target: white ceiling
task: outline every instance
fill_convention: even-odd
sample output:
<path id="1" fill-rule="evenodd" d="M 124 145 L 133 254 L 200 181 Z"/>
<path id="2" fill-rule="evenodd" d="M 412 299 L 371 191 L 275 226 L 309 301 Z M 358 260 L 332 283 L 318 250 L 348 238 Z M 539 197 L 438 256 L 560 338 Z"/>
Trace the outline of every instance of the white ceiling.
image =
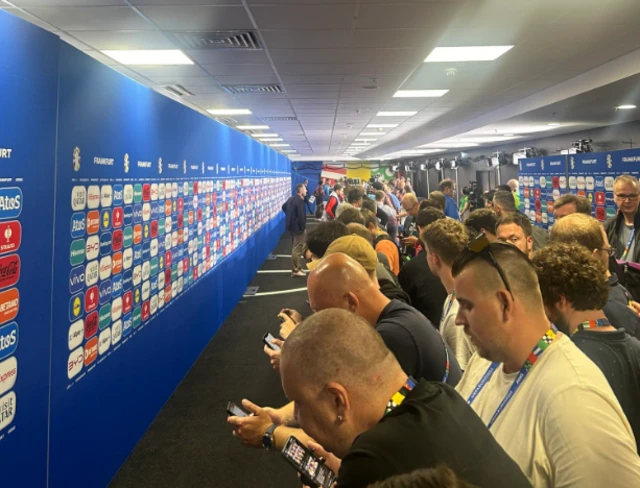
<path id="1" fill-rule="evenodd" d="M 250 108 L 253 116 L 233 116 L 238 125 L 262 124 L 261 117 L 298 117 L 293 121 L 267 123 L 303 157 L 317 159 L 340 158 L 342 153 L 369 123 L 399 123 L 359 156 L 372 158 L 461 135 L 517 117 L 523 127 L 548 123 L 553 115 L 544 108 L 640 72 L 640 58 L 628 55 L 640 48 L 640 30 L 636 26 L 640 13 L 640 0 L 369 0 L 0 0 L 8 11 L 56 33 L 66 41 L 122 73 L 165 94 L 165 85 L 181 84 L 195 96 L 175 99 L 203 113 L 212 108 Z M 175 49 L 170 33 L 178 31 L 206 31 L 234 29 L 254 30 L 264 46 L 263 50 L 203 50 L 185 51 L 195 64 L 191 66 L 147 67 L 124 67 L 99 52 L 108 49 Z M 514 44 L 514 48 L 494 62 L 423 64 L 424 59 L 436 46 L 497 45 Z M 624 96 L 609 90 L 610 100 L 597 99 L 599 110 L 561 112 L 563 126 L 546 132 L 567 132 L 568 123 L 605 125 L 620 120 L 613 107 L 619 103 L 640 103 L 640 94 L 634 92 Z M 222 90 L 221 84 L 281 84 L 285 93 L 252 95 L 231 95 Z M 392 95 L 399 89 L 450 89 L 442 98 L 392 99 Z M 374 117 L 379 110 L 418 110 L 414 117 Z M 599 68 L 609 76 L 588 76 Z M 456 76 L 447 76 L 447 68 L 456 68 Z M 616 71 L 602 69 L 611 62 Z M 367 89 L 374 81 L 378 89 Z"/>

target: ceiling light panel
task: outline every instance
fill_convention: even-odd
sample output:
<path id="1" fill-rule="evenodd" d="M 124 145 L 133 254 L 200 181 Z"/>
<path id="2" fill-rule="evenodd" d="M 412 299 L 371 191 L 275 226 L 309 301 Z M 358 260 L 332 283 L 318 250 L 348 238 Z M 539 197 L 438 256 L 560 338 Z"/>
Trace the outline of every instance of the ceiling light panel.
<path id="1" fill-rule="evenodd" d="M 463 62 L 486 61 L 492 61 L 500 57 L 515 46 L 477 46 L 455 47 L 438 47 L 433 50 L 425 60 L 424 63 L 439 62 Z"/>
<path id="2" fill-rule="evenodd" d="M 268 130 L 270 127 L 266 125 L 240 125 L 235 127 L 238 129 L 241 130 Z"/>
<path id="3" fill-rule="evenodd" d="M 280 142 L 284 140 L 283 138 L 259 138 L 260 142 Z"/>
<path id="4" fill-rule="evenodd" d="M 399 90 L 392 96 L 395 98 L 432 98 L 441 97 L 450 91 L 448 90 Z"/>
<path id="5" fill-rule="evenodd" d="M 628 104 L 624 104 L 626 105 L 621 105 L 617 107 L 615 107 L 619 110 L 631 110 L 636 108 L 636 105 Z"/>
<path id="6" fill-rule="evenodd" d="M 376 114 L 376 116 L 381 117 L 410 117 L 417 114 L 417 111 L 381 111 Z"/>
<path id="7" fill-rule="evenodd" d="M 192 65 L 195 63 L 190 59 L 180 50 L 103 50 L 102 53 L 111 58 L 124 65 L 131 66 L 155 66 L 178 65 Z"/>
<path id="8" fill-rule="evenodd" d="M 276 133 L 263 133 L 261 134 L 252 134 L 253 137 L 258 139 L 261 138 L 278 137 L 280 135 Z"/>
<path id="9" fill-rule="evenodd" d="M 363 136 L 383 136 L 387 134 L 384 132 L 361 132 L 360 135 Z"/>
<path id="10" fill-rule="evenodd" d="M 399 124 L 371 124 L 367 125 L 367 128 L 393 128 L 398 127 Z"/>
<path id="11" fill-rule="evenodd" d="M 278 143 L 274 144 L 270 144 L 271 147 L 290 147 L 290 144 L 287 144 Z"/>
<path id="12" fill-rule="evenodd" d="M 230 115 L 250 115 L 253 113 L 248 109 L 211 109 L 206 111 L 210 113 L 210 114 L 215 115 L 223 116 Z"/>

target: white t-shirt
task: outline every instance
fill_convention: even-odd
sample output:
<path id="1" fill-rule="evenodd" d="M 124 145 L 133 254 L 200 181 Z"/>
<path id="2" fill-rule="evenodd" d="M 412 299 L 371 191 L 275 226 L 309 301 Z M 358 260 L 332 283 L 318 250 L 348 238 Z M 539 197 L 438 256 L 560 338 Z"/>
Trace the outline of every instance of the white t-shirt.
<path id="1" fill-rule="evenodd" d="M 464 331 L 464 327 L 455 325 L 455 321 L 459 307 L 459 303 L 455 298 L 450 305 L 451 293 L 444 302 L 443 315 L 439 329 L 444 341 L 452 350 L 462 370 L 466 370 L 468 361 L 474 353 L 476 349 Z"/>
<path id="2" fill-rule="evenodd" d="M 640 487 L 640 460 L 631 428 L 618 402 L 601 371 L 565 336 L 560 336 L 540 357 L 491 428 L 494 437 L 514 460 L 536 488 L 550 487 L 559 488 L 621 488 Z M 518 373 L 505 374 L 500 366 L 475 399 L 471 405 L 485 423 L 489 422 L 507 393 Z M 491 363 L 474 353 L 456 390 L 467 400 Z"/>

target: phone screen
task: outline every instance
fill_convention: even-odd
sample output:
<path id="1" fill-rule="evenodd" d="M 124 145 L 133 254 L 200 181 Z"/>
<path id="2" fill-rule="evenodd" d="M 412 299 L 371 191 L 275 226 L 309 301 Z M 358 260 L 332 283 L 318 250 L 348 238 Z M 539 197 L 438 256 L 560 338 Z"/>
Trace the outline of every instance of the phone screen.
<path id="1" fill-rule="evenodd" d="M 274 342 L 275 338 L 271 333 L 267 333 L 263 338 L 263 340 L 267 346 L 276 351 L 279 351 L 281 348 Z"/>
<path id="2" fill-rule="evenodd" d="M 230 415 L 241 417 L 247 417 L 248 413 L 243 410 L 232 402 L 229 402 L 227 406 L 227 413 Z"/>
<path id="3" fill-rule="evenodd" d="M 326 465 L 296 438 L 292 435 L 288 440 L 282 452 L 283 456 L 308 480 L 302 480 L 316 487 L 328 487 L 332 486 L 335 478 L 334 474 Z"/>

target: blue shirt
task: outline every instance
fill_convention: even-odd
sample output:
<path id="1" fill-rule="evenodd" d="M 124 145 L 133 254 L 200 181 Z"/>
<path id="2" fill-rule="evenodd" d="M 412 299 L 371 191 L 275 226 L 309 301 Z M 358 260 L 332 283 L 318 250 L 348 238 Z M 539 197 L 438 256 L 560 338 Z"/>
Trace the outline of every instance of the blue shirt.
<path id="1" fill-rule="evenodd" d="M 446 204 L 444 212 L 446 216 L 460 221 L 460 217 L 457 206 L 455 202 L 450 196 L 446 195 L 445 194 L 446 200 Z"/>
<path id="2" fill-rule="evenodd" d="M 398 199 L 392 192 L 386 194 L 391 198 L 391 199 L 395 208 L 393 209 L 398 210 L 396 209 L 400 208 L 400 203 Z"/>

